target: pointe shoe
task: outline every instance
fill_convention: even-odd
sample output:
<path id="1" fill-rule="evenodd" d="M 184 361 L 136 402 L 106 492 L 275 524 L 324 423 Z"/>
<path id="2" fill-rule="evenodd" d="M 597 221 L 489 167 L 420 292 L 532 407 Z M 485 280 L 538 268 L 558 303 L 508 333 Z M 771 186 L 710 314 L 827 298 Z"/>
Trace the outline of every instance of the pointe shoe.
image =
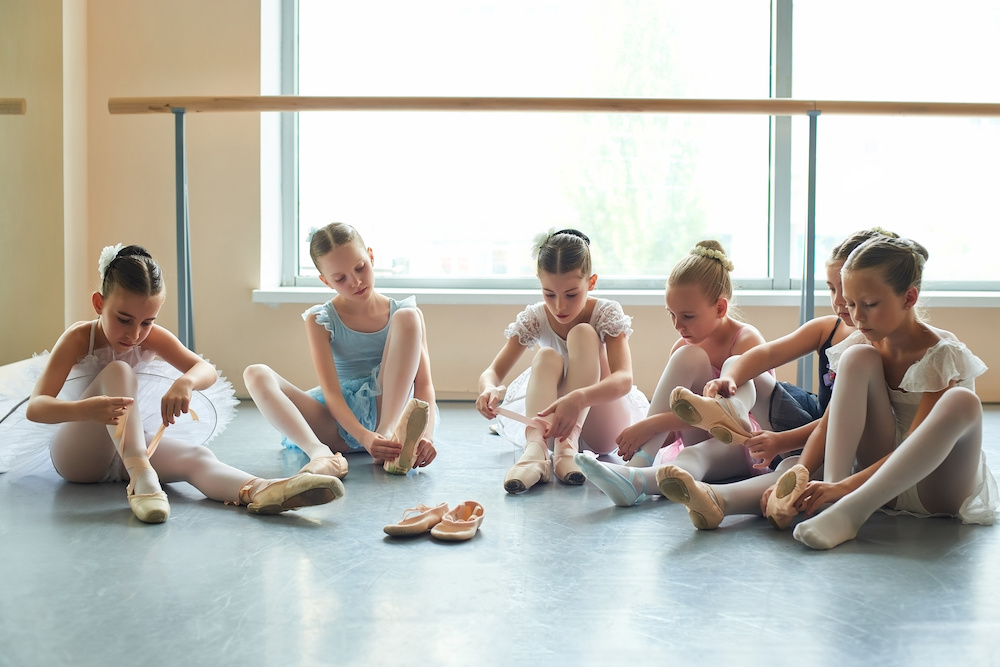
<path id="1" fill-rule="evenodd" d="M 324 475 L 336 477 L 342 480 L 348 473 L 348 463 L 345 457 L 341 453 L 337 452 L 329 456 L 320 456 L 310 460 L 307 464 L 300 469 L 299 474 L 304 473 L 310 473 L 318 475 Z"/>
<path id="2" fill-rule="evenodd" d="M 684 504 L 687 508 L 693 525 L 700 530 L 711 530 L 717 528 L 725 517 L 723 503 L 710 486 L 696 480 L 686 471 L 676 465 L 667 465 L 657 469 L 656 478 L 660 492 L 671 501 Z"/>
<path id="3" fill-rule="evenodd" d="M 425 533 L 439 523 L 448 511 L 448 503 L 442 503 L 435 507 L 428 507 L 420 503 L 414 508 L 410 508 L 404 511 L 403 519 L 396 523 L 384 526 L 384 532 L 391 536 L 407 536 Z"/>
<path id="4" fill-rule="evenodd" d="M 417 399 L 411 399 L 405 407 L 394 430 L 392 439 L 402 445 L 401 453 L 394 459 L 385 461 L 383 465 L 384 470 L 391 474 L 405 475 L 413 466 L 416 451 L 416 447 L 429 419 L 429 406 L 427 402 Z"/>
<path id="5" fill-rule="evenodd" d="M 504 487 L 507 492 L 512 494 L 523 492 L 540 482 L 546 483 L 550 481 L 552 470 L 551 462 L 547 456 L 543 459 L 521 459 L 509 470 L 505 478 Z"/>
<path id="6" fill-rule="evenodd" d="M 729 398 L 718 396 L 713 399 L 698 395 L 684 387 L 678 386 L 671 392 L 670 403 L 673 413 L 690 425 L 708 432 L 718 440 L 726 444 L 740 445 L 753 436 L 743 423 Z"/>
<path id="7" fill-rule="evenodd" d="M 810 478 L 808 468 L 798 463 L 781 475 L 768 499 L 765 516 L 774 528 L 781 530 L 787 527 L 798 513 L 795 508 L 795 504 L 801 496 Z"/>
<path id="8" fill-rule="evenodd" d="M 301 473 L 290 478 L 268 481 L 258 490 L 250 494 L 247 508 L 251 513 L 270 515 L 309 506 L 325 504 L 343 496 L 345 491 L 342 482 L 336 477 L 306 473 Z"/>
<path id="9" fill-rule="evenodd" d="M 131 471 L 137 469 L 152 469 L 148 459 L 140 457 L 125 457 L 122 462 L 130 475 L 130 479 L 127 489 L 127 496 L 130 507 L 134 515 L 142 522 L 152 524 L 165 522 L 169 516 L 170 512 L 169 502 L 166 495 L 162 490 L 151 494 L 134 494 L 135 483 Z"/>
<path id="10" fill-rule="evenodd" d="M 554 474 L 559 481 L 568 485 L 582 485 L 586 479 L 584 474 L 578 465 L 574 458 L 580 454 L 569 448 L 567 448 L 561 452 L 553 452 L 552 458 Z"/>
<path id="11" fill-rule="evenodd" d="M 633 506 L 646 499 L 646 493 L 636 490 L 633 481 L 637 473 L 634 468 L 626 468 L 628 476 L 627 478 L 615 470 L 592 458 L 583 454 L 577 454 L 575 460 L 585 476 L 618 506 L 622 507 Z M 643 478 L 643 487 L 645 490 L 645 478 Z"/>
<path id="12" fill-rule="evenodd" d="M 480 503 L 473 501 L 466 501 L 445 514 L 438 523 L 431 528 L 431 535 L 436 538 L 447 541 L 462 541 L 470 539 L 475 535 L 484 518 L 484 509 Z"/>

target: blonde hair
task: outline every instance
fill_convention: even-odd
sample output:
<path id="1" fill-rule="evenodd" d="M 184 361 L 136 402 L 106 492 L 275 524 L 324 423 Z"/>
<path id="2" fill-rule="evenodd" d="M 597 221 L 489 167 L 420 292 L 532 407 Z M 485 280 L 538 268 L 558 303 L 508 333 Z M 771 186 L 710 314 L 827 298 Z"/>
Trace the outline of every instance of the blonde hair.
<path id="1" fill-rule="evenodd" d="M 843 273 L 864 270 L 877 270 L 885 282 L 897 295 L 901 295 L 914 286 L 919 291 L 921 287 L 923 267 L 930 254 L 921 244 L 906 238 L 878 236 L 863 243 L 851 252 L 842 269 Z"/>
<path id="2" fill-rule="evenodd" d="M 574 271 L 580 271 L 585 278 L 592 275 L 591 257 L 589 248 L 590 240 L 586 235 L 576 229 L 564 229 L 536 237 L 536 245 L 533 250 L 536 257 L 537 271 L 543 271 L 550 274 L 559 275 Z"/>
<path id="3" fill-rule="evenodd" d="M 899 238 L 898 234 L 877 226 L 872 228 L 855 232 L 833 248 L 827 262 L 829 264 L 846 261 L 849 255 L 859 246 L 863 243 L 873 238 L 883 237 L 894 238 Z"/>
<path id="4" fill-rule="evenodd" d="M 728 258 L 721 244 L 714 240 L 704 240 L 698 242 L 688 255 L 681 259 L 674 267 L 667 281 L 668 288 L 686 285 L 699 285 L 709 302 L 716 302 L 721 296 L 731 301 L 733 294 L 733 285 L 730 274 L 733 269 L 733 264 Z"/>

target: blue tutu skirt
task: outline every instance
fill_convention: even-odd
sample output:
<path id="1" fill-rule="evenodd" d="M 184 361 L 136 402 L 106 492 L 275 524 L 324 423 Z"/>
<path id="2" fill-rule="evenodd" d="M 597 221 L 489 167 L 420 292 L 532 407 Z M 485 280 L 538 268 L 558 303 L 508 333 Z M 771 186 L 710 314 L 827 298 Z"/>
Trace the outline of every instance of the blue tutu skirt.
<path id="1" fill-rule="evenodd" d="M 377 404 L 377 397 L 382 393 L 378 378 L 379 367 L 375 367 L 369 376 L 343 381 L 341 387 L 346 403 L 359 422 L 369 431 L 374 431 L 378 423 Z M 338 424 L 338 433 L 353 451 L 364 450 L 363 445 L 345 430 L 342 425 Z M 321 403 L 326 405 L 321 388 L 317 387 L 305 392 Z M 283 438 L 281 444 L 285 447 L 291 449 L 299 449 L 297 445 L 287 438 Z"/>

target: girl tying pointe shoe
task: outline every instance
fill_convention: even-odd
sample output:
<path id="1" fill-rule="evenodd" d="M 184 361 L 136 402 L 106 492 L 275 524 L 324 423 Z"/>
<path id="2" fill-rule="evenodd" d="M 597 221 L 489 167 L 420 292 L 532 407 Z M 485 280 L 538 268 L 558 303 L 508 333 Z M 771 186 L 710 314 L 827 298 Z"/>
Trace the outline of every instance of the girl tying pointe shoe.
<path id="1" fill-rule="evenodd" d="M 763 343 L 763 337 L 755 328 L 732 317 L 729 311 L 734 292 L 730 274 L 733 267 L 719 242 L 700 241 L 673 269 L 667 282 L 666 305 L 672 321 L 680 336 L 673 346 L 666 366 L 654 392 L 646 418 L 623 430 L 617 439 L 618 449 L 627 465 L 606 464 L 580 456 L 576 461 L 587 477 L 619 506 L 634 505 L 656 491 L 656 470 L 650 467 L 658 451 L 667 443 L 681 448 L 674 461 L 697 478 L 717 479 L 754 474 L 753 463 L 744 447 L 734 447 L 751 436 L 752 423 L 748 420 L 748 410 L 755 405 L 758 393 L 769 396 L 774 384 L 772 376 L 765 372 L 740 387 L 730 402 L 713 404 L 715 420 L 693 428 L 670 407 L 680 391 L 685 400 L 692 399 L 711 379 L 719 377 L 725 360 Z M 760 421 L 767 424 L 765 411 Z"/>
<path id="2" fill-rule="evenodd" d="M 296 387 L 266 365 L 250 365 L 243 374 L 248 391 L 264 417 L 285 436 L 284 446 L 302 450 L 311 459 L 301 470 L 343 477 L 348 473 L 344 453 L 365 450 L 391 474 L 406 474 L 411 468 L 427 466 L 437 455 L 432 439 L 435 417 L 435 399 L 423 317 L 412 296 L 400 302 L 377 293 L 374 286 L 373 253 L 351 225 L 334 222 L 313 233 L 309 252 L 324 284 L 337 292 L 332 300 L 303 312 L 311 355 L 320 385 L 307 392 Z"/>
<path id="3" fill-rule="evenodd" d="M 568 229 L 538 236 L 534 250 L 544 300 L 523 310 L 505 331 L 508 341 L 479 379 L 480 394 L 475 405 L 481 414 L 490 419 L 498 416 L 497 408 L 519 410 L 515 406 L 520 399 L 520 387 L 527 384 L 523 413 L 538 418 L 524 428 L 525 446 L 521 458 L 507 474 L 503 485 L 510 494 L 524 491 L 540 481 L 548 482 L 552 471 L 562 483 L 579 485 L 585 481 L 573 458 L 582 444 L 600 455 L 615 449 L 614 437 L 645 409 L 645 400 L 633 386 L 629 339 L 631 318 L 625 315 L 617 302 L 588 296 L 598 280 L 592 271 L 588 236 L 576 230 Z M 533 358 L 531 368 L 513 383 L 510 392 L 501 384 L 523 352 L 537 344 L 541 347 Z M 553 455 L 550 463 L 548 442 L 553 440 Z"/>
<path id="4" fill-rule="evenodd" d="M 823 482 L 808 482 L 795 506 L 809 517 L 831 502 L 829 509 L 795 526 L 794 538 L 815 549 L 828 549 L 854 538 L 868 517 L 878 509 L 915 516 L 956 516 L 966 523 L 993 524 L 998 492 L 982 451 L 982 407 L 974 391 L 974 379 L 987 370 L 984 364 L 950 333 L 923 323 L 916 309 L 927 251 L 922 245 L 906 239 L 875 238 L 861 245 L 849 256 L 842 270 L 844 296 L 858 330 L 829 352 L 832 370 L 837 374 L 837 389 L 830 402 Z"/>
<path id="5" fill-rule="evenodd" d="M 151 423 L 166 427 L 191 408 L 193 396 L 216 395 L 209 407 L 218 409 L 228 421 L 233 411 L 232 389 L 209 363 L 183 346 L 174 335 L 154 322 L 165 299 L 161 270 L 143 247 L 117 245 L 103 250 L 99 264 L 102 288 L 91 297 L 98 319 L 72 324 L 56 342 L 27 404 L 26 419 L 46 424 L 61 424 L 51 440 L 50 456 L 56 470 L 65 480 L 81 483 L 128 480 L 127 497 L 134 515 L 145 523 L 161 523 L 169 517 L 170 507 L 160 482 L 186 481 L 213 500 L 246 505 L 253 512 L 270 514 L 309 505 L 323 504 L 343 495 L 342 483 L 335 477 L 305 474 L 282 480 L 264 480 L 221 463 L 208 448 L 165 436 L 147 449 L 154 436 L 143 429 L 144 414 L 152 413 Z"/>
<path id="6" fill-rule="evenodd" d="M 824 414 L 831 398 L 835 374 L 830 369 L 826 351 L 856 331 L 844 298 L 840 272 L 849 254 L 861 244 L 871 238 L 896 235 L 879 227 L 854 233 L 833 249 L 826 263 L 827 284 L 834 314 L 815 318 L 784 337 L 753 348 L 740 356 L 726 361 L 721 378 L 710 381 L 705 387 L 701 401 L 711 400 L 718 396 L 734 396 L 738 387 L 767 370 L 794 361 L 803 355 L 815 351 L 818 356 L 819 390 L 817 396 L 802 400 L 802 391 L 782 383 L 777 384 L 770 398 L 768 413 L 770 422 L 775 431 L 758 431 L 744 443 L 759 469 L 775 467 L 774 471 L 729 484 L 707 484 L 696 480 L 684 469 L 671 465 L 659 467 L 656 478 L 660 492 L 672 501 L 684 503 L 688 508 L 692 521 L 698 529 L 715 529 L 726 515 L 763 513 L 778 528 L 785 527 L 795 512 L 789 516 L 786 486 L 803 485 L 809 478 L 797 455 L 787 456 L 775 465 L 774 460 L 806 447 L 806 441 L 818 441 L 820 454 L 816 466 L 822 463 L 822 449 L 825 436 L 825 419 L 814 419 Z M 766 511 L 768 496 L 762 504 L 761 498 L 780 478 L 783 492 L 771 496 L 770 510 Z"/>

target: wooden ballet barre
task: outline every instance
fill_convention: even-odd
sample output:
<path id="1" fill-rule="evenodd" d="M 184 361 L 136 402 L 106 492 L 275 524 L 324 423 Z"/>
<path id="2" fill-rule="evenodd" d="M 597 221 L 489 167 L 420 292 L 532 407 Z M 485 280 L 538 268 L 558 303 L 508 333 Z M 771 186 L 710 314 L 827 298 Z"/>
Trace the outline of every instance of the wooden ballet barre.
<path id="1" fill-rule="evenodd" d="M 819 101 L 784 99 L 656 99 L 634 98 L 537 98 L 515 97 L 326 97 L 304 96 L 200 96 L 183 97 L 109 98 L 108 107 L 111 114 L 171 113 L 172 109 L 183 109 L 187 112 L 290 112 L 313 111 L 399 111 L 566 112 L 752 114 L 763 115 L 806 115 L 810 113 L 865 115 L 985 117 L 1000 116 L 1000 103 L 956 103 Z"/>
<path id="2" fill-rule="evenodd" d="M 24 115 L 26 112 L 26 100 L 23 98 L 0 98 L 0 115 Z"/>

